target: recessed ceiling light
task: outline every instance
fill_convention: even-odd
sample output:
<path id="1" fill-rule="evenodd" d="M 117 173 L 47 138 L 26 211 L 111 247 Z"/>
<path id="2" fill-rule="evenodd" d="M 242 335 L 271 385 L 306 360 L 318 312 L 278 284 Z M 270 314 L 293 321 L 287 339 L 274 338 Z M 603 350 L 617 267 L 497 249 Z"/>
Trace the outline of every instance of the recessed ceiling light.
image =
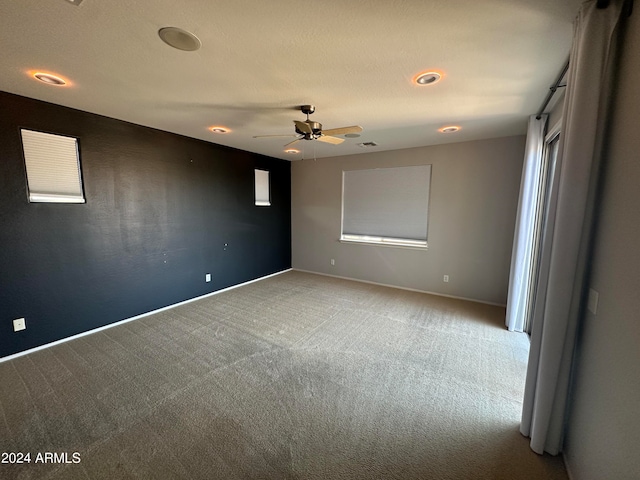
<path id="1" fill-rule="evenodd" d="M 451 133 L 459 131 L 461 127 L 457 126 L 447 126 L 440 128 L 438 131 L 442 133 Z"/>
<path id="2" fill-rule="evenodd" d="M 417 75 L 414 79 L 415 83 L 421 86 L 427 85 L 431 85 L 438 82 L 442 77 L 441 73 L 435 72 L 427 72 Z"/>
<path id="3" fill-rule="evenodd" d="M 59 86 L 63 86 L 67 84 L 65 80 L 55 75 L 42 72 L 33 72 L 33 77 L 42 82 L 51 85 Z"/>
<path id="4" fill-rule="evenodd" d="M 167 44 L 177 49 L 185 51 L 193 51 L 198 50 L 201 46 L 201 41 L 192 33 L 176 27 L 167 27 L 159 29 L 158 33 L 159 37 Z"/>
<path id="5" fill-rule="evenodd" d="M 285 150 L 285 153 L 290 154 L 296 154 L 300 153 L 300 151 L 295 149 L 289 149 Z"/>
<path id="6" fill-rule="evenodd" d="M 209 130 L 214 133 L 223 134 L 230 132 L 230 129 L 220 126 L 212 126 L 214 127 L 210 127 Z"/>

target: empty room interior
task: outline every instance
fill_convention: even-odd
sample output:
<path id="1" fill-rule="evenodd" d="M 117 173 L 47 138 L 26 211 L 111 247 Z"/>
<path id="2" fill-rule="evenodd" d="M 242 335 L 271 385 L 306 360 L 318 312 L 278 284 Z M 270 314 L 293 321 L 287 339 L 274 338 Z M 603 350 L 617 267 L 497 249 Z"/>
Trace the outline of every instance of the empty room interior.
<path id="1" fill-rule="evenodd" d="M 305 5 L 291 0 L 218 2 L 27 0 L 0 5 L 0 479 L 617 479 L 640 479 L 640 294 L 640 190 L 640 63 L 640 17 L 631 0 L 333 1 Z"/>

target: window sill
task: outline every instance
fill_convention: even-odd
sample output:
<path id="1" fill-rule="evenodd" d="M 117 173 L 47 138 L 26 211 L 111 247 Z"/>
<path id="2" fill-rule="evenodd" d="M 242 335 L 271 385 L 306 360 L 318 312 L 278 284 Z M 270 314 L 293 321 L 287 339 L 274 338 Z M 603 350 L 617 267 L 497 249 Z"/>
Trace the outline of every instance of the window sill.
<path id="1" fill-rule="evenodd" d="M 354 244 L 369 245 L 409 249 L 420 250 L 428 250 L 428 244 L 424 243 L 415 242 L 390 239 L 376 239 L 354 238 L 347 238 L 341 237 L 338 242 L 349 244 Z"/>

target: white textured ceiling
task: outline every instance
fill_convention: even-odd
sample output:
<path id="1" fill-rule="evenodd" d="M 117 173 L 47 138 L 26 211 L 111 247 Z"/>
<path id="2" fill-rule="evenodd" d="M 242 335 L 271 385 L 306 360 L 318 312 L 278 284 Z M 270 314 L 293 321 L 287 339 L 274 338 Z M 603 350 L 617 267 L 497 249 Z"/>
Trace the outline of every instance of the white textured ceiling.
<path id="1" fill-rule="evenodd" d="M 336 146 L 315 141 L 297 142 L 306 159 L 489 138 L 525 133 L 527 116 L 537 111 L 567 57 L 572 34 L 572 22 L 582 0 L 326 0 L 320 2 L 245 0 L 224 1 L 202 0 L 85 0 L 77 7 L 65 0 L 0 0 L 0 90 L 26 96 L 254 152 L 291 160 L 302 158 L 283 153 L 287 138 L 253 139 L 254 135 L 294 134 L 292 120 L 306 118 L 294 108 L 304 103 L 317 105 L 311 119 L 322 123 L 325 129 L 351 125 L 363 126 L 361 137 Z M 161 42 L 156 32 L 164 26 L 176 26 L 194 33 L 202 42 L 202 49 L 191 53 L 174 49 Z M 69 87 L 52 87 L 29 78 L 30 69 L 58 73 L 73 82 Z M 445 73 L 439 84 L 419 87 L 411 82 L 416 73 L 433 69 Z M 459 124 L 463 130 L 452 134 L 439 134 L 436 129 L 447 124 Z M 223 124 L 233 131 L 217 136 L 206 128 Z M 371 140 L 380 146 L 364 150 L 356 144 Z"/>

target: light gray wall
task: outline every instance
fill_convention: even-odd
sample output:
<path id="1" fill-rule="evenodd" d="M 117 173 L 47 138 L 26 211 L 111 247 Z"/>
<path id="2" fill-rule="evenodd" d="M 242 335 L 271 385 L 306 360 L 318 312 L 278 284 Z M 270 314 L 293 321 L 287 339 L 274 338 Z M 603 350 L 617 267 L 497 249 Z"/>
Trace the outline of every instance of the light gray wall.
<path id="1" fill-rule="evenodd" d="M 611 133 L 608 151 L 605 159 L 604 186 L 597 229 L 590 282 L 591 287 L 599 292 L 599 305 L 595 316 L 589 313 L 585 317 L 578 345 L 577 361 L 574 372 L 575 381 L 570 413 L 565 453 L 567 465 L 575 480 L 606 479 L 626 480 L 640 478 L 640 240 L 640 137 L 638 130 L 640 117 L 640 11 L 634 10 L 625 40 L 614 111 L 611 120 Z"/>
<path id="2" fill-rule="evenodd" d="M 524 135 L 486 140 L 295 162 L 292 166 L 292 264 L 294 268 L 502 304 L 506 303 L 511 253 L 525 143 Z M 432 164 L 432 173 L 428 235 L 429 250 L 340 243 L 341 219 L 342 171 L 349 170 L 414 165 Z M 443 274 L 450 275 L 450 283 L 443 283 Z M 329 264 L 333 257 L 335 266 Z"/>

